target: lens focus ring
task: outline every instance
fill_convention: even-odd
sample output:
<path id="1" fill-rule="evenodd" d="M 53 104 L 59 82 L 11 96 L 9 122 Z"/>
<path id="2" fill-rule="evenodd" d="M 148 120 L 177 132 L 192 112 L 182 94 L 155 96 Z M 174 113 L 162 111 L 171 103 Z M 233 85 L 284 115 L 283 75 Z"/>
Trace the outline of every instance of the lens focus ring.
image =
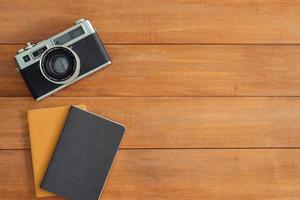
<path id="1" fill-rule="evenodd" d="M 42 73 L 46 79 L 54 83 L 59 84 L 64 84 L 68 83 L 72 81 L 77 77 L 79 73 L 80 65 L 79 59 L 76 53 L 70 49 L 66 47 L 62 46 L 56 46 L 51 48 L 44 52 L 40 61 L 40 68 Z"/>

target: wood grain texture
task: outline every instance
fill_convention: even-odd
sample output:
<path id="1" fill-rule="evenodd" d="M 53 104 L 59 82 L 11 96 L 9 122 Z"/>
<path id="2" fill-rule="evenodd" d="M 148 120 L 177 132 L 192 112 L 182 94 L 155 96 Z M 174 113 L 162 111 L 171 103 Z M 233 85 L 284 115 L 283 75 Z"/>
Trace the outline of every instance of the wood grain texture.
<path id="1" fill-rule="evenodd" d="M 186 1 L 178 0 L 167 1 L 161 0 L 151 0 L 133 1 L 129 0 L 117 1 L 106 0 L 102 1 L 92 0 L 82 1 L 78 0 L 72 1 L 67 0 L 63 1 L 56 0 L 52 1 L 36 1 L 14 0 L 10 1 L 4 0 L 0 0 L 0 22 L 5 31 L 0 31 L 0 43 L 11 43 L 32 41 L 39 41 L 46 38 L 71 26 L 80 16 L 91 20 L 95 26 L 99 28 L 103 37 L 104 42 L 109 43 L 226 43 L 300 43 L 300 29 L 299 22 L 300 2 L 292 0 L 269 0 L 265 1 L 255 0 L 233 0 L 227 1 L 219 0 L 215 1 L 201 0 L 190 0 Z"/>
<path id="2" fill-rule="evenodd" d="M 74 104 L 86 104 L 88 110 L 123 123 L 127 128 L 126 133 L 101 199 L 108 200 L 160 200 L 164 199 L 181 200 L 205 199 L 210 200 L 298 200 L 300 195 L 300 78 L 300 46 L 293 44 L 300 44 L 300 1 L 283 0 L 218 0 L 214 1 L 202 0 L 149 0 L 131 1 L 93 0 L 81 1 L 77 0 L 51 1 L 0 0 L 0 102 L 0 200 L 35 200 L 34 194 L 26 115 L 28 109 L 50 107 Z M 92 75 L 40 102 L 34 101 L 20 75 L 15 72 L 16 65 L 13 58 L 17 49 L 22 48 L 26 41 L 38 42 L 70 27 L 79 18 L 89 19 L 97 29 L 114 63 L 102 71 Z M 63 200 L 59 196 L 43 200 Z"/>
<path id="3" fill-rule="evenodd" d="M 295 147 L 300 147 L 299 139 L 300 121 L 300 98 L 181 98 L 165 98 L 161 97 L 133 98 L 58 98 L 48 98 L 40 102 L 36 102 L 30 98 L 0 98 L 0 108 L 1 112 L 0 119 L 0 142 L 0 148 L 5 149 L 18 149 L 29 148 L 26 115 L 27 109 L 41 108 L 75 104 L 85 104 L 89 110 L 108 118 L 118 121 L 126 126 L 126 133 L 122 142 L 121 148 L 236 148 Z"/>
<path id="4" fill-rule="evenodd" d="M 145 200 L 149 199 L 153 200 L 170 199 L 179 200 L 202 199 L 242 200 L 265 199 L 274 199 L 294 200 L 299 199 L 300 191 L 300 176 L 299 169 L 300 163 L 299 159 L 300 155 L 300 150 L 272 150 L 267 150 L 120 150 L 118 154 L 107 182 L 101 199 L 106 200 Z M 2 150 L 0 153 L 0 199 L 11 200 L 18 200 L 20 199 L 31 200 L 35 199 L 34 195 L 31 164 L 29 151 L 19 150 L 14 150 L 6 151 Z M 60 198 L 44 198 L 48 200 L 61 199 Z"/>
<path id="5" fill-rule="evenodd" d="M 299 87 L 300 85 L 300 47 L 296 45 L 288 45 L 284 46 L 278 45 L 243 45 L 239 46 L 233 45 L 218 46 L 212 45 L 175 45 L 107 45 L 108 51 L 112 59 L 113 64 L 101 71 L 89 76 L 59 92 L 54 96 L 300 96 L 300 91 Z M 0 45 L 0 96 L 31 96 L 20 74 L 15 72 L 16 64 L 13 58 L 17 49 L 22 46 L 16 45 Z"/>

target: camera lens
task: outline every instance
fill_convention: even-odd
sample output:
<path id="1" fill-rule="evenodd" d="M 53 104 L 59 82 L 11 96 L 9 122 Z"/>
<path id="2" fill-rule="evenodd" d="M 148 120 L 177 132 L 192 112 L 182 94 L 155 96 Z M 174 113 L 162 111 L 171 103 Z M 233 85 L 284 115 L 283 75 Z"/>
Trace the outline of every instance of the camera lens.
<path id="1" fill-rule="evenodd" d="M 59 84 L 64 84 L 73 80 L 76 78 L 79 72 L 79 60 L 75 54 L 74 52 L 73 52 L 69 49 L 65 47 L 53 47 L 45 52 L 41 60 L 40 65 L 43 74 L 46 78 L 52 82 Z"/>
<path id="2" fill-rule="evenodd" d="M 50 73 L 59 78 L 66 76 L 72 72 L 72 66 L 73 62 L 70 58 L 70 57 L 65 56 L 61 54 L 57 54 L 59 55 L 54 55 L 54 56 L 50 58 L 47 66 L 49 67 L 47 68 Z"/>

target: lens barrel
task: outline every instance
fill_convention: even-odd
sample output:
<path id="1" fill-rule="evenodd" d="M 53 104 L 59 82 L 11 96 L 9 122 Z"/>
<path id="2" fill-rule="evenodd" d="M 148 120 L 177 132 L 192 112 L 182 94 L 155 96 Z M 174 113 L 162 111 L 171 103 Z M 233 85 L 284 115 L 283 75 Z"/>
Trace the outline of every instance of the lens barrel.
<path id="1" fill-rule="evenodd" d="M 41 59 L 40 62 L 40 67 L 41 71 L 45 78 L 54 83 L 59 84 L 64 84 L 68 83 L 72 81 L 77 77 L 79 73 L 80 65 L 79 59 L 75 52 L 68 48 L 69 47 L 60 46 L 56 46 L 49 49 L 43 54 Z"/>

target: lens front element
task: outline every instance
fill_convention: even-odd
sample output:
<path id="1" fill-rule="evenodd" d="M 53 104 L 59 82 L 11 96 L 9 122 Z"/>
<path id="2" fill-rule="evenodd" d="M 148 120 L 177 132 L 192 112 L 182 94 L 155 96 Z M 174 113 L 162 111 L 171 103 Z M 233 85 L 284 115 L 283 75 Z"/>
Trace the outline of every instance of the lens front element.
<path id="1" fill-rule="evenodd" d="M 40 63 L 41 70 L 46 79 L 47 79 L 52 82 L 59 84 L 65 84 L 72 81 L 73 80 L 78 76 L 80 66 L 78 57 L 75 52 L 66 47 L 61 46 L 57 46 L 50 49 L 49 49 L 44 53 Z"/>

